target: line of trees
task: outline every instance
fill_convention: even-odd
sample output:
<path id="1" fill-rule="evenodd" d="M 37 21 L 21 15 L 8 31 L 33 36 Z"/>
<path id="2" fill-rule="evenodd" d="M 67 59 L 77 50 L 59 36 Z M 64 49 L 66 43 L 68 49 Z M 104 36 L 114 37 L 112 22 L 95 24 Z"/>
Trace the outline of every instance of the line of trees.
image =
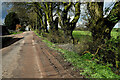
<path id="1" fill-rule="evenodd" d="M 42 2 L 35 2 L 17 3 L 11 3 L 14 5 L 11 11 L 14 11 L 18 13 L 19 15 L 17 16 L 21 17 L 21 21 L 26 22 L 28 22 L 33 25 L 33 29 L 37 29 L 39 33 L 40 34 L 44 34 L 49 33 L 53 40 L 53 42 L 59 42 L 59 40 L 57 41 L 55 41 L 56 37 L 60 37 L 63 41 L 62 42 L 66 43 L 73 42 L 74 44 L 74 39 L 72 35 L 73 30 L 74 30 L 79 19 L 81 14 L 81 10 L 80 5 L 82 4 L 86 4 L 87 9 L 86 12 L 86 17 L 87 25 L 86 25 L 91 32 L 92 32 L 92 36 L 94 41 L 101 41 L 101 39 L 104 43 L 104 39 L 110 39 L 111 37 L 110 35 L 111 31 L 115 25 L 120 19 L 120 1 L 113 3 L 113 7 L 114 6 L 111 10 L 110 7 L 109 7 L 104 10 L 103 11 L 104 3 L 105 2 L 83 2 L 85 3 L 79 2 Z M 71 11 L 74 16 L 73 20 L 71 21 L 70 17 L 70 13 Z M 106 15 L 104 13 L 108 13 L 110 14 L 107 14 L 107 17 L 103 17 Z M 59 23 L 60 27 L 59 29 L 58 25 Z M 49 31 L 48 28 L 48 24 L 49 26 Z M 55 35 L 57 36 L 52 36 Z M 24 17 L 23 15 L 24 13 Z M 22 14 L 22 18 L 21 16 Z M 36 27 L 35 25 L 36 23 Z"/>
<path id="2" fill-rule="evenodd" d="M 40 33 L 42 32 L 42 28 L 45 34 L 45 32 L 48 33 L 47 26 L 48 25 L 49 25 L 49 31 L 50 35 L 48 35 L 52 37 L 51 40 L 52 38 L 51 42 L 53 39 L 53 43 L 54 41 L 56 42 L 56 41 L 54 37 L 60 36 L 61 38 L 62 36 L 63 41 L 61 42 L 68 43 L 66 42 L 70 42 L 75 39 L 73 38 L 72 33 L 75 28 L 77 22 L 80 16 L 80 4 L 82 3 L 78 2 L 75 3 L 71 2 L 67 2 L 61 3 L 63 2 L 59 3 L 61 2 L 56 3 L 58 2 L 49 2 L 51 3 L 43 2 L 41 3 L 36 2 L 32 3 L 35 11 L 38 15 L 39 17 L 39 21 L 41 25 L 39 28 Z M 73 6 L 75 8 L 74 15 L 75 15 L 73 20 L 71 22 L 70 20 L 70 16 L 68 19 L 67 15 L 68 17 L 68 12 L 70 11 Z M 61 31 L 59 31 L 58 24 L 58 22 L 61 27 L 61 29 L 60 29 Z M 63 9 L 63 10 L 61 9 L 62 7 Z M 55 19 L 52 18 L 56 17 L 55 18 Z M 55 35 L 57 36 L 52 36 Z M 48 24 L 47 23 L 48 21 Z M 56 35 L 57 34 L 59 35 Z M 60 35 L 61 34 L 63 35 Z"/>
<path id="3" fill-rule="evenodd" d="M 33 3 L 34 7 L 36 8 L 36 12 L 37 12 L 40 18 L 41 22 L 44 22 L 43 27 L 45 24 L 45 30 L 48 32 L 46 25 L 47 27 L 47 22 L 48 22 L 50 30 L 49 31 L 50 33 L 54 33 L 57 32 L 58 34 L 58 22 L 61 27 L 61 31 L 62 30 L 64 34 L 61 36 L 64 36 L 66 42 L 71 42 L 71 40 L 74 40 L 72 33 L 76 26 L 76 22 L 77 23 L 80 16 L 80 7 L 81 3 L 79 2 L 63 2 L 59 3 L 55 2 L 47 3 L 48 2 L 45 2 L 41 3 Z M 105 39 L 109 39 L 111 38 L 110 34 L 112 30 L 115 25 L 120 19 L 120 1 L 113 4 L 115 6 L 110 10 L 109 8 L 111 7 L 106 8 L 105 12 L 104 10 L 103 12 L 104 2 L 88 2 L 83 4 L 87 4 L 87 15 L 89 15 L 88 19 L 88 23 L 87 26 L 92 33 L 93 40 L 96 41 L 100 41 Z M 72 21 L 70 21 L 70 17 L 68 17 L 69 10 L 70 11 L 73 7 L 73 5 L 75 9 L 73 10 L 74 14 L 74 17 Z M 104 13 L 108 13 L 107 11 L 110 11 L 109 14 L 107 14 L 107 17 L 103 17 L 105 16 Z M 54 17 L 53 13 L 56 13 L 54 14 L 58 16 L 54 19 L 52 18 Z M 44 19 L 45 21 L 43 21 L 43 18 L 44 16 Z M 62 5 L 62 10 L 61 8 Z"/>

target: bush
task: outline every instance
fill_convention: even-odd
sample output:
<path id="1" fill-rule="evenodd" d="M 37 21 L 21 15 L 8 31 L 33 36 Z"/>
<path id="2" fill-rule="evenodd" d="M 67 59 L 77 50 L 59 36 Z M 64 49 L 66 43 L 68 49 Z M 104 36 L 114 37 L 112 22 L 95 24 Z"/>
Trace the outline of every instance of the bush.
<path id="1" fill-rule="evenodd" d="M 48 40 L 51 42 L 56 43 L 66 43 L 66 40 L 64 36 L 63 37 L 63 32 L 62 32 L 58 30 L 59 31 L 50 32 L 48 36 Z"/>
<path id="2" fill-rule="evenodd" d="M 19 24 L 20 22 L 18 17 L 16 13 L 14 12 L 12 12 L 8 14 L 5 18 L 5 25 L 8 26 L 8 29 L 13 30 L 17 29 L 16 28 L 16 24 Z"/>
<path id="3" fill-rule="evenodd" d="M 98 52 L 97 51 L 97 49 L 96 51 L 95 54 L 96 52 L 97 52 L 97 54 L 95 57 L 97 57 L 95 58 L 99 60 L 97 61 L 103 64 L 108 64 L 106 63 L 113 64 L 113 67 L 116 67 L 116 69 L 120 67 L 120 57 L 119 59 L 120 55 L 120 47 L 119 49 L 120 43 L 120 39 L 111 38 L 110 40 L 106 40 L 105 43 L 106 44 L 103 44 L 97 47 L 98 50 L 99 49 Z"/>

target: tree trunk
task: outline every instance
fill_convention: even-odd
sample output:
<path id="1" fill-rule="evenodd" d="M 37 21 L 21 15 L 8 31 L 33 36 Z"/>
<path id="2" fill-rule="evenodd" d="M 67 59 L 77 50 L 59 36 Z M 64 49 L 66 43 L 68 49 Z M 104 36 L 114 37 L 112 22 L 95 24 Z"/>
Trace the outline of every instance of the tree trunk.
<path id="1" fill-rule="evenodd" d="M 110 23 L 108 20 L 104 19 L 99 19 L 98 21 L 94 21 L 93 19 L 93 23 L 91 25 L 91 29 L 93 40 L 94 41 L 99 41 L 100 43 L 100 40 L 103 44 L 105 39 L 110 39 L 111 37 L 111 33 L 112 29 L 115 25 L 115 23 Z"/>
<path id="2" fill-rule="evenodd" d="M 96 30 L 97 29 L 93 30 L 92 29 L 92 33 L 93 41 L 99 41 L 100 43 L 100 40 L 103 44 L 105 39 L 110 39 L 111 37 L 110 32 L 111 34 L 111 30 L 108 28 L 104 30 L 98 30 L 100 29 Z M 109 30 L 109 31 L 108 32 L 108 30 Z"/>
<path id="3" fill-rule="evenodd" d="M 74 39 L 72 33 L 76 26 L 76 24 L 80 16 L 80 2 L 76 2 L 75 7 L 75 16 L 71 22 L 70 23 L 70 18 L 67 18 L 68 12 L 71 7 L 72 7 L 73 3 L 72 2 L 68 4 L 66 3 L 64 4 L 64 8 L 65 7 L 62 13 L 62 17 L 61 21 L 63 22 L 60 22 L 61 28 L 62 29 L 64 34 L 63 35 L 65 40 L 63 41 L 66 43 L 72 43 L 70 42 L 74 43 Z M 59 16 L 60 16 L 60 15 L 59 14 Z"/>
<path id="4" fill-rule="evenodd" d="M 47 19 L 45 14 L 45 32 L 48 33 L 47 24 Z"/>
<path id="5" fill-rule="evenodd" d="M 89 23 L 88 27 L 92 33 L 93 41 L 99 41 L 99 42 L 101 41 L 103 43 L 105 39 L 109 39 L 111 38 L 110 34 L 112 29 L 119 20 L 120 18 L 120 14 L 119 16 L 120 12 L 120 2 L 116 2 L 114 6 L 110 12 L 110 14 L 105 18 L 104 19 L 103 12 L 103 2 L 89 2 L 87 6 L 87 8 L 89 12 L 89 15 L 92 17 L 89 19 Z"/>
<path id="6" fill-rule="evenodd" d="M 64 39 L 64 43 L 73 43 L 73 41 L 74 39 L 72 34 L 73 30 L 64 30 L 64 36 L 63 34 L 65 41 Z"/>

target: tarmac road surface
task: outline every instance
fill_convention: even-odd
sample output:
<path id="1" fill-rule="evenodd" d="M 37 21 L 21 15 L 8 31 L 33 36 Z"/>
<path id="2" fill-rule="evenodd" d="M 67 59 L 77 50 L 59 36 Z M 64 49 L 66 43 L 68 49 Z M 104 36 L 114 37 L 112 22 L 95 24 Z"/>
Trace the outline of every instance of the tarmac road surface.
<path id="1" fill-rule="evenodd" d="M 16 42 L 9 46 L 2 49 L 2 77 L 5 78 L 73 78 L 77 77 L 82 78 L 84 77 L 80 75 L 79 72 L 75 71 L 72 70 L 73 67 L 72 66 L 70 63 L 64 61 L 64 59 L 59 55 L 60 53 L 55 52 L 57 51 L 52 50 L 48 47 L 47 46 L 43 41 L 42 43 L 42 39 L 35 35 L 36 34 L 32 31 L 28 31 L 20 34 L 17 34 L 13 37 L 17 37 L 21 38 L 20 40 Z"/>

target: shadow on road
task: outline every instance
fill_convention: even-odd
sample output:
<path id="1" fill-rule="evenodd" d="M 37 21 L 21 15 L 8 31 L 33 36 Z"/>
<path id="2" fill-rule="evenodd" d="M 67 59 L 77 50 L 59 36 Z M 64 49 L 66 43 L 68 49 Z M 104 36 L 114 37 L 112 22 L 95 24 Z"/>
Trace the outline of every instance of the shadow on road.
<path id="1" fill-rule="evenodd" d="M 24 38 L 25 37 L 19 38 L 7 37 L 0 37 L 0 45 L 1 45 L 0 49 L 11 45 L 12 44 Z"/>

